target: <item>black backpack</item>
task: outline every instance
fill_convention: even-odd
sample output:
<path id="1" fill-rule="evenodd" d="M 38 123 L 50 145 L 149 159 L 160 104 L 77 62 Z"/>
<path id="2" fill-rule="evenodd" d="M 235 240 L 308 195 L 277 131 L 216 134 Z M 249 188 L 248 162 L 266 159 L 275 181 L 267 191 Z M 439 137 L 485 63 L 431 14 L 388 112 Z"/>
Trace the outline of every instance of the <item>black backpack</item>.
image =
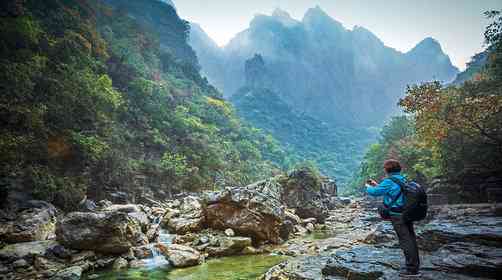
<path id="1" fill-rule="evenodd" d="M 392 181 L 400 186 L 401 193 L 397 196 L 404 195 L 404 199 L 405 205 L 403 206 L 402 215 L 404 222 L 410 222 L 423 220 L 426 216 L 428 207 L 427 200 L 427 196 L 424 188 L 417 183 L 413 181 L 408 182 L 404 182 L 394 177 L 389 177 Z"/>

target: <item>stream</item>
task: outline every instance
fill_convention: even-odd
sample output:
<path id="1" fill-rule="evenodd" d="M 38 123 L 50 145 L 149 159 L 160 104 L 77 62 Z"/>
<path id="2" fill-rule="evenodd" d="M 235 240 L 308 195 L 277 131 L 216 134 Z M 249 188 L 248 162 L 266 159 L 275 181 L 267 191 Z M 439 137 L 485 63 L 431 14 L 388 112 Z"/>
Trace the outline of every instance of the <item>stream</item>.
<path id="1" fill-rule="evenodd" d="M 105 271 L 89 274 L 85 279 L 110 280 L 137 280 L 141 279 L 166 280 L 255 280 L 266 272 L 272 267 L 289 258 L 283 255 L 269 254 L 249 255 L 233 256 L 206 260 L 203 264 L 197 266 L 185 268 L 179 268 L 173 269 L 168 263 L 166 259 L 152 248 L 153 258 L 145 260 L 145 267 L 134 269 L 130 269 L 119 271 Z M 317 231 L 296 240 L 304 240 L 309 241 L 324 239 L 334 236 L 332 232 L 322 231 Z M 174 236 L 162 231 L 159 239 L 161 243 L 170 244 Z"/>

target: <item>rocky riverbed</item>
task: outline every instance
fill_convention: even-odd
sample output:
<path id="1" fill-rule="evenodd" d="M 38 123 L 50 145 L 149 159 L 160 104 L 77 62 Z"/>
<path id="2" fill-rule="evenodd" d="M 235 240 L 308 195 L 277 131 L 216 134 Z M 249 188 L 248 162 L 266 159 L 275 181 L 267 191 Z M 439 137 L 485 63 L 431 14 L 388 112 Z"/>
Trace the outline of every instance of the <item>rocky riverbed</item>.
<path id="1" fill-rule="evenodd" d="M 385 222 L 380 222 L 373 209 L 361 202 L 355 202 L 348 206 L 331 212 L 325 227 L 335 229 L 337 233 L 332 237 L 321 240 L 297 243 L 289 240 L 290 245 L 283 248 L 284 253 L 298 256 L 271 268 L 260 280 L 278 280 L 293 279 L 298 280 L 331 279 L 399 279 L 398 272 L 403 263 L 403 258 L 390 224 Z M 502 219 L 497 206 L 488 204 L 477 204 L 463 205 L 452 205 L 438 206 L 431 208 L 429 220 L 416 226 L 421 251 L 422 273 L 421 279 L 497 279 L 502 271 Z"/>
<path id="2" fill-rule="evenodd" d="M 323 192 L 322 184 L 309 174 L 295 172 L 285 176 L 279 176 L 244 187 L 230 188 L 158 202 L 148 206 L 135 204 L 113 204 L 106 200 L 95 203 L 88 200 L 78 212 L 63 213 L 46 202 L 26 201 L 11 209 L 0 212 L 0 279 L 66 279 L 219 279 L 303 280 L 326 279 L 396 279 L 403 259 L 390 224 L 378 219 L 373 202 L 362 199 L 344 199 L 332 197 Z M 433 206 L 427 220 L 416 226 L 422 258 L 423 279 L 495 279 L 502 271 L 502 219 L 499 206 L 491 204 Z"/>

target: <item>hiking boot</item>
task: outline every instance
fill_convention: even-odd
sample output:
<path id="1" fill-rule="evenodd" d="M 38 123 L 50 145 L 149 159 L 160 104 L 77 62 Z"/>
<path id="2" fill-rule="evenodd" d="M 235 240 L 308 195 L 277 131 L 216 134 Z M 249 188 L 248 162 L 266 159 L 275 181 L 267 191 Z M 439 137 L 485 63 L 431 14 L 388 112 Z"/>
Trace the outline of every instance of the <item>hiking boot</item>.
<path id="1" fill-rule="evenodd" d="M 400 277 L 405 278 L 417 278 L 417 279 L 421 277 L 421 274 L 417 271 L 401 270 L 399 274 Z"/>

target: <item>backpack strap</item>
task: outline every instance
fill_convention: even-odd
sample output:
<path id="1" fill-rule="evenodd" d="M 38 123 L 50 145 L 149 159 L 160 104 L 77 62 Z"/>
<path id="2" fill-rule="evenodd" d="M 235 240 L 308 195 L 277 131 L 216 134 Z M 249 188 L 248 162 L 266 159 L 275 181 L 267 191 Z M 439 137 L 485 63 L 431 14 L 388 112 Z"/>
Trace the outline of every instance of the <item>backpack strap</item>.
<path id="1" fill-rule="evenodd" d="M 404 183 L 400 180 L 391 176 L 387 178 L 391 179 L 390 180 L 399 185 L 400 189 L 400 190 L 399 194 L 395 197 L 393 199 L 388 207 L 392 206 L 402 195 L 402 188 L 404 187 Z"/>

